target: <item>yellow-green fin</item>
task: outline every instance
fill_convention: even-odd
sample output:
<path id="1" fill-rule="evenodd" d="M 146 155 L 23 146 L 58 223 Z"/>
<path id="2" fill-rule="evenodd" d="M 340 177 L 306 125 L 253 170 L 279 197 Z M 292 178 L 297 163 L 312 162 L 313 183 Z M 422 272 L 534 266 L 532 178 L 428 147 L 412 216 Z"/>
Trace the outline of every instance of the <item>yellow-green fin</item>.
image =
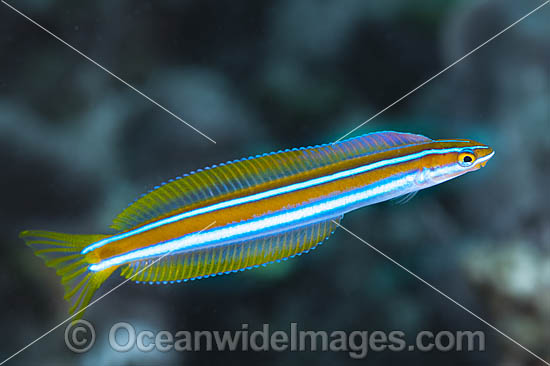
<path id="1" fill-rule="evenodd" d="M 20 232 L 20 237 L 25 240 L 26 244 L 31 247 L 36 255 L 44 260 L 46 266 L 51 267 L 56 269 L 56 273 L 61 277 L 61 282 L 65 289 L 65 298 L 71 306 L 69 311 L 70 315 L 75 314 L 74 320 L 82 317 L 84 308 L 88 305 L 94 293 L 116 268 L 109 268 L 105 270 L 96 272 L 92 272 L 88 270 L 89 262 L 87 262 L 85 255 L 80 254 L 81 250 L 88 245 L 107 237 L 104 235 L 76 235 L 34 230 Z"/>
<path id="2" fill-rule="evenodd" d="M 249 269 L 294 257 L 308 252 L 321 243 L 333 233 L 337 226 L 331 219 L 268 237 L 240 242 L 224 246 L 220 246 L 202 250 L 187 254 L 177 254 L 169 255 L 155 262 L 155 259 L 137 261 L 122 268 L 121 275 L 136 282 L 157 283 L 170 283 L 197 279 Z M 342 217 L 333 219 L 338 222 Z"/>
<path id="3" fill-rule="evenodd" d="M 111 227 L 119 231 L 128 230 L 172 213 L 176 210 L 183 211 L 194 208 L 199 204 L 208 204 L 221 201 L 226 197 L 240 190 L 243 194 L 256 186 L 298 174 L 345 160 L 373 153 L 415 144 L 433 141 L 422 135 L 386 131 L 373 133 L 335 143 L 280 151 L 232 161 L 196 171 L 164 183 L 138 199 L 115 218 Z"/>

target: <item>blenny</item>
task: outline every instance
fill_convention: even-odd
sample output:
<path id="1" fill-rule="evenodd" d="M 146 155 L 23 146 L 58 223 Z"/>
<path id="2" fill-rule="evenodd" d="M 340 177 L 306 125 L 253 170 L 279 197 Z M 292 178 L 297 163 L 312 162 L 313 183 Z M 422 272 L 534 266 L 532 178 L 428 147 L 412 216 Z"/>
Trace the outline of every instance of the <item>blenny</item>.
<path id="1" fill-rule="evenodd" d="M 387 131 L 372 133 L 335 143 L 280 151 L 237 160 L 193 172 L 164 183 L 138 199 L 115 218 L 111 228 L 117 232 L 111 235 L 77 235 L 40 231 L 24 231 L 20 235 L 48 267 L 55 267 L 65 288 L 65 297 L 72 305 L 69 312 L 80 316 L 101 284 L 120 266 L 122 276 L 137 282 L 156 283 L 173 283 L 240 271 L 287 259 L 310 251 L 332 234 L 344 214 L 358 208 L 412 193 L 483 167 L 494 154 L 492 148 L 474 141 L 461 139 L 433 140 L 421 135 Z"/>

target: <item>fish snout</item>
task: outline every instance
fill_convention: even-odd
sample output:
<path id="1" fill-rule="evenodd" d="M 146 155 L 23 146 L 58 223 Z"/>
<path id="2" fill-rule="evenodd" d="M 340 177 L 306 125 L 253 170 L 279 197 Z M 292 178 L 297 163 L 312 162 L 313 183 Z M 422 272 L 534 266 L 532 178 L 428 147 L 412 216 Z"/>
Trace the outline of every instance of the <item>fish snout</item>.
<path id="1" fill-rule="evenodd" d="M 491 148 L 487 148 L 479 151 L 476 151 L 476 155 L 478 155 L 477 162 L 476 166 L 477 165 L 480 167 L 485 167 L 485 166 L 490 159 L 495 155 L 495 151 Z"/>

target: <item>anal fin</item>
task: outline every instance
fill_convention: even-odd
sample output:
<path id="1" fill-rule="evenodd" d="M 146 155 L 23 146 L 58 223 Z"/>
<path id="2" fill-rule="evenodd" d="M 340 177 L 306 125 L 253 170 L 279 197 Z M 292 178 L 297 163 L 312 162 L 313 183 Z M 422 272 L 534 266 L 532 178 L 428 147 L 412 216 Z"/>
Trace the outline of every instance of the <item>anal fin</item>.
<path id="1" fill-rule="evenodd" d="M 155 259 L 143 260 L 131 263 L 122 269 L 121 275 L 137 282 L 158 283 L 170 283 L 197 279 L 249 269 L 276 262 L 309 252 L 331 235 L 338 226 L 333 221 L 339 222 L 342 217 L 338 217 L 291 230 L 275 235 L 187 253 L 169 255 L 155 262 Z"/>

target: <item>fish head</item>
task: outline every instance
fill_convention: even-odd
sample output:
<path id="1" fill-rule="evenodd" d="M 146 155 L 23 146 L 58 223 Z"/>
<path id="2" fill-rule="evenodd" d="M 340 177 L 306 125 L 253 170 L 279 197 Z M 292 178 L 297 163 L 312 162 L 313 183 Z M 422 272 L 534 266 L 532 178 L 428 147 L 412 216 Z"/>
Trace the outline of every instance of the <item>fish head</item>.
<path id="1" fill-rule="evenodd" d="M 430 185 L 438 184 L 462 175 L 469 172 L 475 171 L 485 166 L 495 153 L 492 148 L 484 144 L 471 140 L 465 140 L 457 139 L 455 140 L 436 140 L 431 144 L 430 148 L 433 153 L 426 156 L 422 164 L 422 169 L 418 171 L 419 176 L 417 180 L 421 185 Z"/>

